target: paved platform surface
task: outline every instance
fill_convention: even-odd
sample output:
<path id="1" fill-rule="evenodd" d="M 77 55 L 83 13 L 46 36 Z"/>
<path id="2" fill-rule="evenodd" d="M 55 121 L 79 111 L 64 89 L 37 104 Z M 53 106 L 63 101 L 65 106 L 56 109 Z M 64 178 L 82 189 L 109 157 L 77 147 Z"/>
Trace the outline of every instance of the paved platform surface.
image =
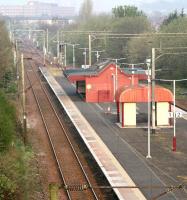
<path id="1" fill-rule="evenodd" d="M 178 149 L 175 154 L 171 150 L 172 133 L 171 129 L 166 129 L 151 137 L 151 150 L 152 159 L 148 160 L 146 159 L 147 147 L 147 131 L 144 129 L 121 129 L 115 124 L 116 120 L 115 110 L 111 115 L 100 109 L 109 105 L 104 105 L 92 104 L 83 102 L 81 98 L 75 94 L 75 88 L 63 77 L 56 76 L 56 79 L 69 95 L 79 109 L 106 144 L 113 154 L 130 175 L 135 183 L 139 186 L 152 186 L 152 189 L 142 189 L 142 191 L 148 199 L 155 197 L 165 191 L 165 189 L 155 189 L 154 186 L 163 186 L 178 185 L 181 183 L 186 183 L 187 179 L 187 148 L 185 144 L 187 138 L 186 127 L 186 120 L 178 120 L 177 122 L 178 144 Z M 177 190 L 176 192 L 170 193 L 159 198 L 163 200 L 171 200 L 176 199 L 183 200 L 187 200 L 187 195 L 186 191 Z"/>

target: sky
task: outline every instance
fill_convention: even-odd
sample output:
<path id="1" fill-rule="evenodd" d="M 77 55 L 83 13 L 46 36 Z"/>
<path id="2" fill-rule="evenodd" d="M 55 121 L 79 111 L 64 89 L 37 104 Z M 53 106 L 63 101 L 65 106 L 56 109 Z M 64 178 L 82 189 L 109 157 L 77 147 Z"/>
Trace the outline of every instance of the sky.
<path id="1" fill-rule="evenodd" d="M 178 9 L 187 8 L 187 0 L 92 0 L 94 5 L 94 11 L 98 13 L 99 12 L 110 12 L 112 8 L 118 5 L 135 5 L 141 9 L 142 9 L 149 12 L 151 10 L 160 10 L 167 11 Z M 37 1 L 58 3 L 59 5 L 70 6 L 75 6 L 76 8 L 77 11 L 83 1 L 83 0 L 39 0 Z M 11 5 L 24 4 L 28 1 L 26 0 L 10 0 L 4 1 L 6 0 L 0 0 L 0 5 Z"/>

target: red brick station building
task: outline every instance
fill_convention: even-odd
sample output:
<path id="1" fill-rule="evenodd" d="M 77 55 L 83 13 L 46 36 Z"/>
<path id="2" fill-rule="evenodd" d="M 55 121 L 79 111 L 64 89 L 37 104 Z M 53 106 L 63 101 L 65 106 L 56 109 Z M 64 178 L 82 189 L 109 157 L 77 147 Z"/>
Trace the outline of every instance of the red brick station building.
<path id="1" fill-rule="evenodd" d="M 146 70 L 133 70 L 130 68 L 121 68 L 113 62 L 108 61 L 94 65 L 87 69 L 78 68 L 72 69 L 68 69 L 64 70 L 64 74 L 70 82 L 76 84 L 76 92 L 82 95 L 86 102 L 98 103 L 99 102 L 116 102 L 117 106 L 118 119 L 122 127 L 129 126 L 136 126 L 136 104 L 148 102 L 147 96 L 148 92 L 147 85 L 140 83 L 143 81 L 147 80 Z M 156 85 L 155 90 L 156 114 L 156 118 L 157 126 L 166 126 L 170 125 L 170 121 L 168 118 L 168 112 L 171 111 L 171 103 L 173 100 L 173 96 L 171 92 L 165 88 Z"/>

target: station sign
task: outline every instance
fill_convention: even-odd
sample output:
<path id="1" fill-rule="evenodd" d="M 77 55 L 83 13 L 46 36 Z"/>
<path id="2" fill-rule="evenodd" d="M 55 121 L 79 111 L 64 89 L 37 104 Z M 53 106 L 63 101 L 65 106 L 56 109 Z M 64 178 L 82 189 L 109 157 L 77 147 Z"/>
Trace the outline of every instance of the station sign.
<path id="1" fill-rule="evenodd" d="M 183 113 L 181 112 L 175 112 L 175 118 L 182 118 L 183 117 Z M 168 112 L 168 117 L 170 118 L 174 118 L 174 112 Z"/>

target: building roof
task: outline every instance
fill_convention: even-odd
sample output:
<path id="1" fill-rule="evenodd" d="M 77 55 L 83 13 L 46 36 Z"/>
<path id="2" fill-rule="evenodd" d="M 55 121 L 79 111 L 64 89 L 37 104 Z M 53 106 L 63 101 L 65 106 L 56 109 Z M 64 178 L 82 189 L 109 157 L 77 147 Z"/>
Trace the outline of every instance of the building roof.
<path id="1" fill-rule="evenodd" d="M 66 75 L 67 77 L 71 75 L 81 75 L 85 76 L 90 75 L 96 75 L 110 63 L 108 62 L 104 62 L 102 63 L 96 64 L 92 66 L 91 67 L 86 69 L 80 68 L 76 68 L 64 70 L 65 77 Z"/>
<path id="2" fill-rule="evenodd" d="M 133 75 L 137 76 L 139 80 L 147 80 L 147 70 L 143 70 L 145 69 L 139 67 L 137 68 L 133 68 L 133 69 L 129 67 L 125 68 L 119 68 L 123 71 L 124 71 L 125 74 L 128 75 L 132 76 Z"/>
<path id="3" fill-rule="evenodd" d="M 86 69 L 78 68 L 64 70 L 64 74 L 69 80 L 73 81 L 77 80 L 76 79 L 77 76 L 79 81 L 81 76 L 82 76 L 82 80 L 84 80 L 86 76 L 96 76 L 100 73 L 107 67 L 110 65 L 112 65 L 116 66 L 116 64 L 108 60 L 103 62 L 97 63 L 89 68 Z M 134 71 L 133 72 L 131 68 L 121 68 L 118 66 L 117 66 L 124 74 L 128 76 L 132 76 L 134 74 L 135 76 L 139 76 L 140 79 L 147 79 L 146 71 L 142 69 L 138 68 L 138 70 L 134 69 Z"/>
<path id="4" fill-rule="evenodd" d="M 64 74 L 66 77 L 73 76 L 77 76 L 82 75 L 80 76 L 92 75 L 97 74 L 95 70 L 91 67 L 92 68 L 85 69 L 81 68 L 77 68 L 64 70 Z"/>
<path id="5" fill-rule="evenodd" d="M 108 62 L 104 62 L 97 64 L 97 63 L 89 68 L 85 69 L 81 68 L 77 68 L 64 70 L 64 74 L 68 79 L 68 80 L 72 81 L 76 81 L 85 80 L 85 77 L 90 76 L 96 76 L 102 71 L 111 63 L 107 61 Z"/>
<path id="6" fill-rule="evenodd" d="M 125 68 L 120 68 L 121 70 L 125 72 L 125 74 L 132 74 L 130 75 L 135 74 L 146 74 L 146 70 L 145 70 L 141 68 L 132 68 L 134 69 L 127 67 Z"/>
<path id="7" fill-rule="evenodd" d="M 116 94 L 116 101 L 118 102 L 135 103 L 148 102 L 148 86 L 146 85 L 138 85 L 140 86 L 123 87 L 119 88 Z M 173 95 L 171 91 L 163 87 L 157 85 L 156 87 L 155 85 L 155 102 L 172 102 L 173 100 Z M 151 93 L 151 90 L 150 91 Z"/>

